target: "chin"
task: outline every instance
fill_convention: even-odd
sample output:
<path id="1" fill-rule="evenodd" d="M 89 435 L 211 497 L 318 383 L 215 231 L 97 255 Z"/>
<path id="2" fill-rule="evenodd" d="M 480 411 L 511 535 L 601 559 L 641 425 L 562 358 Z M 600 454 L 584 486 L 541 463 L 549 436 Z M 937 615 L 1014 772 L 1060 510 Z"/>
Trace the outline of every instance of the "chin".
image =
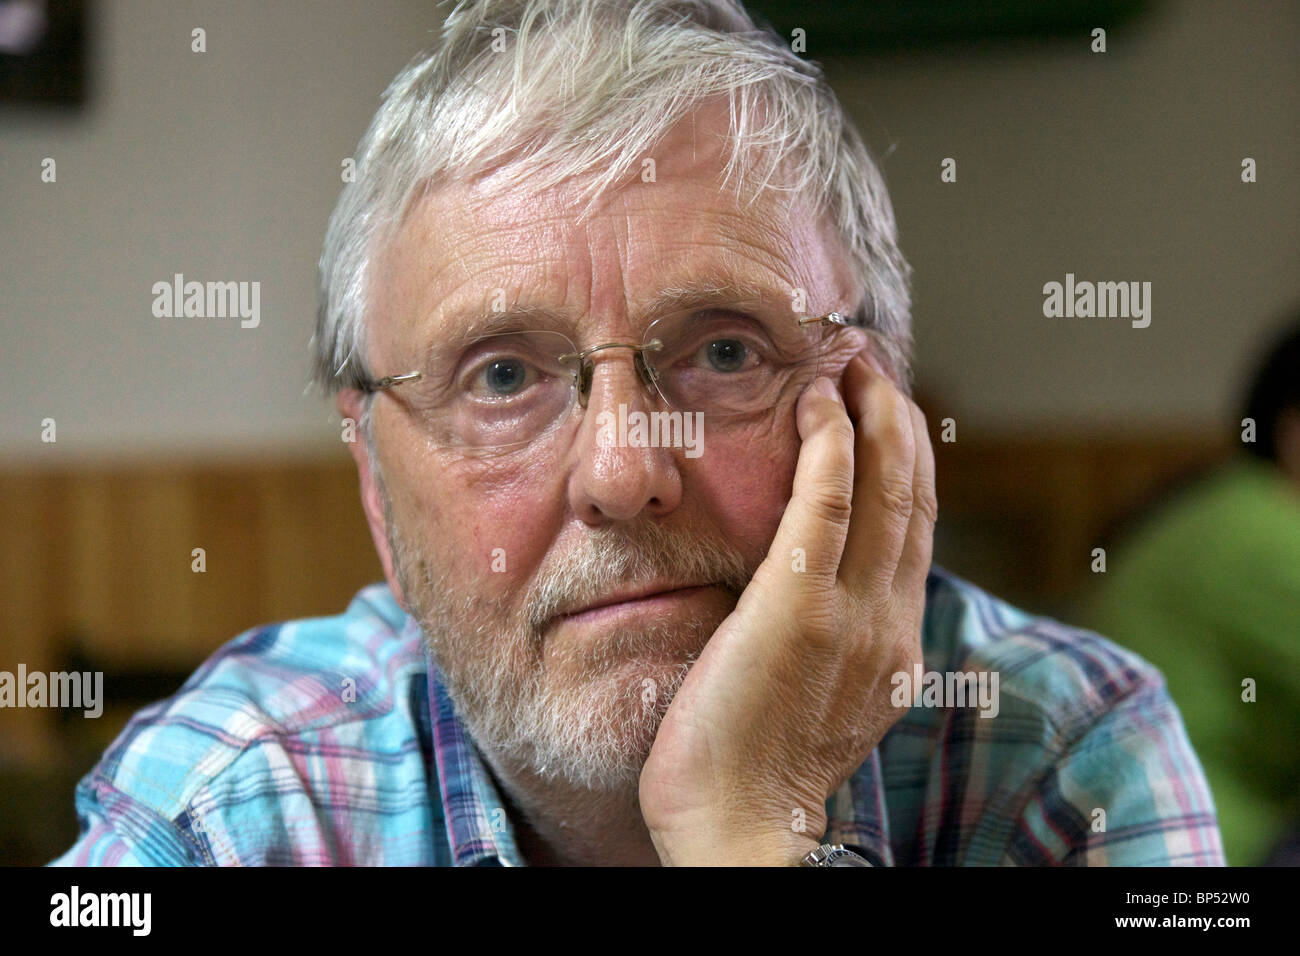
<path id="1" fill-rule="evenodd" d="M 676 659 L 633 657 L 612 664 L 597 676 L 588 675 L 575 682 L 566 681 L 542 695 L 532 717 L 527 762 L 540 777 L 601 791 L 634 791 L 665 712 L 688 672 L 692 662 L 683 655 Z"/>

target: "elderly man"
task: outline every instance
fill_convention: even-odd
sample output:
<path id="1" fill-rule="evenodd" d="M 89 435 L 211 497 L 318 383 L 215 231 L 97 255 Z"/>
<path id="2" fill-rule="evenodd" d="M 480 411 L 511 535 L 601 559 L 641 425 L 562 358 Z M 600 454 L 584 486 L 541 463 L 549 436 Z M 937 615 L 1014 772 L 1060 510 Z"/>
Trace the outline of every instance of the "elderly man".
<path id="1" fill-rule="evenodd" d="M 84 835 L 58 863 L 799 865 L 1222 864 L 1213 804 L 1177 712 L 1153 668 L 1096 635 L 1022 613 L 931 564 L 934 459 L 923 415 L 909 399 L 909 276 L 882 179 L 819 72 L 731 2 L 479 2 L 456 7 L 435 53 L 415 60 L 393 83 L 359 148 L 356 182 L 345 187 L 325 239 L 316 375 L 365 438 L 353 444 L 364 507 L 388 582 L 362 591 L 342 616 L 259 628 L 224 647 L 171 699 L 142 712 L 77 791 Z"/>

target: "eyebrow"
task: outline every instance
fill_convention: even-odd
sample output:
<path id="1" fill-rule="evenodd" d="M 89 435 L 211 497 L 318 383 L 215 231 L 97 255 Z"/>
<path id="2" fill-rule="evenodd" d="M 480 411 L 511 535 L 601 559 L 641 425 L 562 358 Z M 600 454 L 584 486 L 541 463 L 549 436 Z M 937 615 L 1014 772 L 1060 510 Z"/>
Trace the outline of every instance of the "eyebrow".
<path id="1" fill-rule="evenodd" d="M 724 306 L 772 307 L 789 301 L 788 294 L 767 284 L 727 279 L 719 281 L 690 282 L 662 289 L 633 313 L 638 317 L 633 326 L 639 327 L 668 312 Z M 483 335 L 534 328 L 544 328 L 565 333 L 575 339 L 578 331 L 574 318 L 568 311 L 539 306 L 510 306 L 500 310 L 484 311 L 471 308 L 452 313 L 451 325 L 454 331 L 448 339 L 431 342 L 424 354 L 432 354 L 441 349 L 459 347 Z"/>
<path id="2" fill-rule="evenodd" d="M 658 315 L 664 311 L 706 307 L 739 303 L 755 305 L 772 305 L 778 302 L 789 302 L 789 295 L 762 284 L 734 281 L 696 283 L 662 289 L 652 300 L 645 313 Z"/>

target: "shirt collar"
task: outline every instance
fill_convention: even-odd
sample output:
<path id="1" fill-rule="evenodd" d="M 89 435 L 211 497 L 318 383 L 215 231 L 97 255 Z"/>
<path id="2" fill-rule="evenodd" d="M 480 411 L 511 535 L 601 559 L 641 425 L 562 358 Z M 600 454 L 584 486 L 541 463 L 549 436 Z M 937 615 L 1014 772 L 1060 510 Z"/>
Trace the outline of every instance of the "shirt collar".
<path id="1" fill-rule="evenodd" d="M 433 733 L 433 750 L 448 841 L 454 866 L 525 866 L 517 845 L 514 830 L 498 790 L 476 746 L 465 732 L 456 716 L 453 702 L 444 685 L 439 671 L 427 649 L 429 698 Z M 412 619 L 406 627 L 419 630 Z"/>

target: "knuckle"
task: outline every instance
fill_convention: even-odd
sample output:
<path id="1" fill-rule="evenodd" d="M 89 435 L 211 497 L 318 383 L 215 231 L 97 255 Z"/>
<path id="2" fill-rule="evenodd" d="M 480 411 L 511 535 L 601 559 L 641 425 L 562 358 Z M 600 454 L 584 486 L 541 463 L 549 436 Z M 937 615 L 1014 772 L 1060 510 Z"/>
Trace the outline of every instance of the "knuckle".
<path id="1" fill-rule="evenodd" d="M 852 645 L 846 641 L 844 635 L 842 603 L 833 587 L 812 591 L 805 591 L 794 603 L 791 609 L 798 628 L 798 641 L 789 645 L 790 665 L 796 668 L 806 665 L 808 652 L 816 654 L 820 660 L 818 672 L 834 686 L 845 662 L 852 653 Z"/>
<path id="2" fill-rule="evenodd" d="M 913 507 L 914 497 L 910 476 L 904 476 L 898 473 L 882 475 L 878 489 L 879 499 L 886 511 L 904 520 L 910 519 Z"/>
<path id="3" fill-rule="evenodd" d="M 816 600 L 800 601 L 795 611 L 800 624 L 800 631 L 805 645 L 822 648 L 840 645 L 841 630 L 838 625 L 842 617 L 839 606 L 833 595 L 817 595 Z"/>
<path id="4" fill-rule="evenodd" d="M 914 505 L 923 515 L 930 527 L 934 527 L 937 523 L 938 515 L 938 503 L 936 493 L 931 483 L 917 485 L 914 500 Z"/>
<path id="5" fill-rule="evenodd" d="M 913 452 L 914 440 L 911 415 L 906 405 L 900 397 L 886 403 L 881 424 L 881 441 L 896 450 L 910 456 Z"/>
<path id="6" fill-rule="evenodd" d="M 924 426 L 928 424 L 928 420 L 924 412 L 916 402 L 909 396 L 906 401 L 908 410 L 914 421 L 918 424 Z"/>
<path id="7" fill-rule="evenodd" d="M 835 454 L 834 458 L 811 485 L 809 491 L 810 505 L 816 517 L 836 524 L 847 523 L 852 509 L 853 485 L 853 462 L 850 454 Z"/>
<path id="8" fill-rule="evenodd" d="M 846 481 L 828 479 L 819 483 L 811 498 L 811 505 L 814 513 L 818 519 L 836 525 L 847 525 L 852 513 L 851 485 Z"/>
<path id="9" fill-rule="evenodd" d="M 889 660 L 887 669 L 890 674 L 901 673 L 911 673 L 916 664 L 923 663 L 923 659 L 919 642 L 911 640 L 909 636 L 894 643 L 889 652 Z"/>
<path id="10" fill-rule="evenodd" d="M 845 415 L 841 414 L 830 422 L 826 426 L 837 447 L 852 448 L 856 435 L 852 421 Z"/>

